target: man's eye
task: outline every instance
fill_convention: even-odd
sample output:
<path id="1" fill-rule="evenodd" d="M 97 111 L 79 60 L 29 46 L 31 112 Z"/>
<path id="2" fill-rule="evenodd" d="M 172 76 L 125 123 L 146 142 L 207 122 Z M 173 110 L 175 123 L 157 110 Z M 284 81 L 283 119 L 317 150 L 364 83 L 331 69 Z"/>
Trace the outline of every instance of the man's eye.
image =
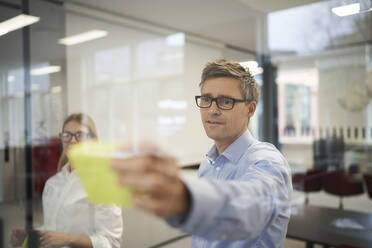
<path id="1" fill-rule="evenodd" d="M 219 102 L 223 104 L 227 104 L 225 105 L 230 104 L 232 103 L 232 100 L 227 98 L 222 98 L 218 100 L 220 101 Z"/>
<path id="2" fill-rule="evenodd" d="M 204 102 L 208 102 L 212 99 L 208 97 L 207 97 L 203 97 L 200 99 Z"/>

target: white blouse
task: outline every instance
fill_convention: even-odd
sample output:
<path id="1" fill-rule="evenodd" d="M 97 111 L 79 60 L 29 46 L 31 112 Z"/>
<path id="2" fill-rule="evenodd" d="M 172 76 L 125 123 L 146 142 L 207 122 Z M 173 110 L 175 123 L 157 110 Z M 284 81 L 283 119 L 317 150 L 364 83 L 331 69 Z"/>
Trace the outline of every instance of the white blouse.
<path id="1" fill-rule="evenodd" d="M 54 231 L 88 235 L 92 243 L 94 248 L 119 248 L 120 246 L 123 227 L 121 208 L 114 205 L 94 205 L 89 202 L 86 194 L 80 182 L 78 177 L 74 171 L 69 172 L 69 166 L 65 165 L 60 172 L 47 180 L 42 197 L 43 204 L 44 222 L 43 230 L 52 230 Z"/>

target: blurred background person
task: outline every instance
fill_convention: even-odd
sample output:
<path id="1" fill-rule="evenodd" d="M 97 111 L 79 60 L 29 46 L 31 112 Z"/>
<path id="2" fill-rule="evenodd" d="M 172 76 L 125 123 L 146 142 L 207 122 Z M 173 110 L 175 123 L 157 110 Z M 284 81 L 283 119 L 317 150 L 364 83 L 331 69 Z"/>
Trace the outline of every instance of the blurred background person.
<path id="1" fill-rule="evenodd" d="M 91 117 L 82 113 L 78 113 L 69 115 L 63 124 L 60 139 L 63 147 L 63 151 L 58 163 L 58 173 L 49 179 L 46 183 L 42 196 L 44 224 L 39 230 L 40 244 L 45 248 L 56 247 L 82 247 L 91 248 L 95 247 L 110 248 L 118 248 L 120 245 L 123 228 L 121 208 L 114 205 L 94 205 L 89 202 L 86 193 L 81 184 L 73 168 L 69 162 L 67 155 L 70 146 L 80 142 L 92 139 L 97 139 L 97 133 L 95 125 Z M 13 246 L 21 246 L 27 234 L 26 230 L 17 229 L 12 232 L 11 242 Z"/>

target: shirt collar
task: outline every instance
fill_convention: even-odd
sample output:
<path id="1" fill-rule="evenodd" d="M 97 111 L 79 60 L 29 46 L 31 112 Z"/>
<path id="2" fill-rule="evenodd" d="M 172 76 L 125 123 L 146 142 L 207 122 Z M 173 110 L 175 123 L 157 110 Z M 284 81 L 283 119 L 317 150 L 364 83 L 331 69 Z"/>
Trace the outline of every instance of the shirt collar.
<path id="1" fill-rule="evenodd" d="M 70 165 L 71 164 L 67 163 L 62 167 L 61 171 L 62 171 L 64 175 L 69 175 L 74 171 L 70 171 Z"/>
<path id="2" fill-rule="evenodd" d="M 217 149 L 215 144 L 214 144 L 211 149 L 207 152 L 206 157 L 209 160 L 210 164 L 213 164 L 216 159 L 217 159 L 218 155 Z"/>
<path id="3" fill-rule="evenodd" d="M 232 144 L 228 146 L 225 150 L 220 156 L 224 156 L 225 157 L 230 161 L 235 164 L 239 161 L 241 157 L 249 146 L 253 143 L 254 139 L 249 130 L 247 129 L 242 135 L 235 140 Z M 206 155 L 207 159 L 214 162 L 217 159 L 218 155 L 217 149 L 215 143 Z"/>

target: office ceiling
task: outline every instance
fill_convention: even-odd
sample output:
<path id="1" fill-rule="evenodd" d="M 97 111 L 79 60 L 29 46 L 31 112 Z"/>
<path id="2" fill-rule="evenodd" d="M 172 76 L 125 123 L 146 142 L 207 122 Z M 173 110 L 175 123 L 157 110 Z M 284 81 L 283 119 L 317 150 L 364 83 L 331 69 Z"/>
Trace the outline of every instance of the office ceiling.
<path id="1" fill-rule="evenodd" d="M 264 33 L 266 29 L 265 17 L 267 13 L 320 1 L 317 0 L 195 0 L 79 0 L 63 0 L 65 4 L 77 4 L 134 19 L 180 32 L 185 32 L 217 41 L 251 51 L 263 52 L 265 48 L 262 48 Z M 32 1 L 32 14 L 42 16 L 43 21 L 32 27 L 34 38 L 39 37 L 44 45 L 33 42 L 33 60 L 38 61 L 45 61 L 44 54 L 57 59 L 60 55 L 59 49 L 44 44 L 52 37 L 63 37 L 64 30 L 56 28 L 43 28 L 51 25 L 56 27 L 63 26 L 64 18 L 59 18 L 51 9 L 59 9 L 58 4 L 53 7 L 53 1 Z M 22 46 L 21 31 L 16 31 L 0 38 L 1 45 L 12 49 L 1 50 L 0 63 L 0 68 L 4 66 L 11 68 L 19 67 L 22 62 Z M 0 21 L 6 20 L 20 12 L 2 5 L 0 9 Z M 20 0 L 0 0 L 2 2 L 15 3 L 20 4 Z"/>
<path id="2" fill-rule="evenodd" d="M 73 0 L 65 3 L 70 2 L 99 9 L 150 23 L 164 27 L 197 35 L 222 42 L 227 44 L 252 51 L 258 51 L 262 52 L 266 48 L 260 47 L 264 42 L 264 33 L 266 29 L 265 17 L 267 13 L 284 9 L 290 8 L 315 2 L 319 2 L 319 0 L 233 0 L 134 0 L 109 0 L 105 1 L 99 0 Z"/>

